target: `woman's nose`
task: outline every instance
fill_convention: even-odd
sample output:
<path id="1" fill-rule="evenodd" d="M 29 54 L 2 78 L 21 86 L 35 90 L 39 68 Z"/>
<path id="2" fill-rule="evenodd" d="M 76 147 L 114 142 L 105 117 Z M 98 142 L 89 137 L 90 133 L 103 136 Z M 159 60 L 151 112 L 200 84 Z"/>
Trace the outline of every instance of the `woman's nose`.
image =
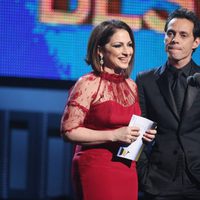
<path id="1" fill-rule="evenodd" d="M 129 54 L 130 51 L 128 47 L 124 47 L 123 50 L 123 54 Z"/>

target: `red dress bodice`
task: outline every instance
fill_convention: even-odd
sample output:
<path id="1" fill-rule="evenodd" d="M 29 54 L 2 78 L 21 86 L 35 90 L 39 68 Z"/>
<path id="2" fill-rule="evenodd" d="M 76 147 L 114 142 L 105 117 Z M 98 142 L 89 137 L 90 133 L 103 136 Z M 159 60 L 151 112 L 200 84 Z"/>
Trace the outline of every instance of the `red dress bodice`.
<path id="1" fill-rule="evenodd" d="M 118 128 L 123 126 L 127 126 L 131 118 L 132 114 L 140 115 L 141 112 L 138 101 L 136 84 L 130 79 L 126 79 L 121 75 L 103 73 L 99 75 L 95 75 L 94 73 L 90 73 L 80 78 L 72 89 L 69 96 L 68 100 L 62 120 L 61 128 L 62 132 L 69 131 L 75 128 L 80 127 L 84 127 L 91 128 L 97 130 L 102 130 Z"/>

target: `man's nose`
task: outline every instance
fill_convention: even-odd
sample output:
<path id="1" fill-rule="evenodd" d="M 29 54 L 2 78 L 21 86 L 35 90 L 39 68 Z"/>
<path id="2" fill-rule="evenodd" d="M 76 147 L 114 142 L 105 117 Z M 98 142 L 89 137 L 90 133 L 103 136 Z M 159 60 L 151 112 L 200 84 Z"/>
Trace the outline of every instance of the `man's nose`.
<path id="1" fill-rule="evenodd" d="M 175 34 L 172 39 L 173 44 L 174 43 L 178 42 L 179 38 L 177 34 Z"/>

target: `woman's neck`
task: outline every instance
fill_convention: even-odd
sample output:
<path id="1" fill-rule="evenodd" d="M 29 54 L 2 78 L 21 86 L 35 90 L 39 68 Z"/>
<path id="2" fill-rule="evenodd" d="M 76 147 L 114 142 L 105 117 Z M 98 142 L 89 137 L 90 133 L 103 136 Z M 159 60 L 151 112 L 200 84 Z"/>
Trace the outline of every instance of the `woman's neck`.
<path id="1" fill-rule="evenodd" d="M 121 74 L 122 73 L 122 69 L 121 68 L 111 69 L 113 68 L 103 67 L 103 71 L 108 73 L 111 74 Z"/>

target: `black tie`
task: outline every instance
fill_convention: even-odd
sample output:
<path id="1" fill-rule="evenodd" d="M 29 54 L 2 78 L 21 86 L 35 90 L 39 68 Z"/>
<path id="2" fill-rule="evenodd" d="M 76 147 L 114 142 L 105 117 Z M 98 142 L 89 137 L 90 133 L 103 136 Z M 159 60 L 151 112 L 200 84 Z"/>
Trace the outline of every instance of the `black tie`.
<path id="1" fill-rule="evenodd" d="M 184 83 L 184 79 L 182 71 L 179 70 L 174 73 L 174 81 L 172 85 L 172 91 L 174 98 L 177 108 L 179 114 L 181 113 L 182 107 L 184 96 L 185 90 Z"/>

